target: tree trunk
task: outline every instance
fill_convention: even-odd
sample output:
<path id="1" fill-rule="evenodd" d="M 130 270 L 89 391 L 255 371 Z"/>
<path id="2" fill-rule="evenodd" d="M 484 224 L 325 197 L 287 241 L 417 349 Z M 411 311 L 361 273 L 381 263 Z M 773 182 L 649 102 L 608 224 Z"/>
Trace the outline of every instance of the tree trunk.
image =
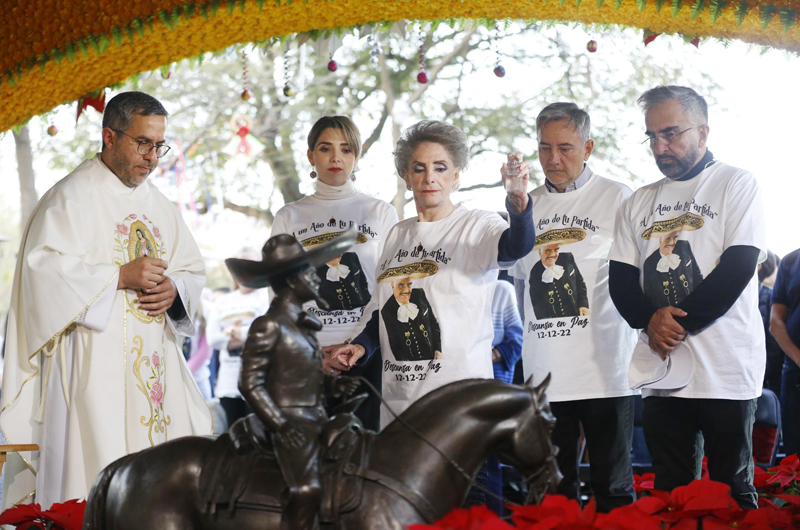
<path id="1" fill-rule="evenodd" d="M 16 154 L 20 187 L 21 198 L 20 215 L 20 233 L 25 229 L 28 219 L 34 208 L 38 200 L 35 185 L 35 176 L 32 161 L 32 150 L 28 126 L 22 126 L 19 133 L 13 132 L 16 145 Z"/>

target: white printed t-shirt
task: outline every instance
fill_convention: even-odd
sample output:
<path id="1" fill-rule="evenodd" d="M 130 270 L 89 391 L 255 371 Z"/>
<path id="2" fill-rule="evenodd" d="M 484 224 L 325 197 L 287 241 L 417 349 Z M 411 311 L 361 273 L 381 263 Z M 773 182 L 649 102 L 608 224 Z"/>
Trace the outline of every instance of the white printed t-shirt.
<path id="1" fill-rule="evenodd" d="M 497 213 L 468 209 L 459 204 L 449 216 L 436 222 L 418 222 L 416 217 L 401 221 L 389 232 L 377 270 L 378 282 L 367 312 L 368 316 L 378 309 L 380 343 L 383 366 L 383 397 L 395 413 L 399 414 L 427 393 L 448 383 L 470 378 L 493 378 L 491 351 L 494 334 L 491 315 L 491 307 L 498 269 L 498 246 L 501 235 L 509 226 Z M 392 281 L 397 285 L 404 278 L 411 278 L 410 295 L 398 302 L 393 290 Z M 381 426 L 385 426 L 395 418 L 382 406 L 381 411 Z"/>
<path id="2" fill-rule="evenodd" d="M 537 236 L 535 248 L 524 258 L 518 261 L 510 273 L 514 278 L 525 282 L 523 365 L 526 380 L 532 374 L 536 385 L 551 372 L 552 380 L 547 392 L 549 400 L 553 402 L 615 397 L 636 394 L 628 386 L 628 367 L 637 335 L 618 313 L 610 297 L 608 286 L 608 257 L 621 205 L 632 192 L 626 185 L 590 173 L 588 181 L 578 189 L 564 193 L 550 193 L 543 184 L 532 192 L 534 221 Z M 539 248 L 547 244 L 558 244 L 559 257 L 554 267 L 544 267 Z"/>
<path id="3" fill-rule="evenodd" d="M 759 262 L 766 258 L 764 215 L 761 194 L 752 173 L 717 161 L 691 180 L 675 181 L 666 178 L 637 190 L 625 206 L 609 259 L 640 268 L 640 285 L 655 307 L 667 305 L 656 300 L 661 294 L 693 288 L 716 267 L 723 252 L 733 246 L 751 246 L 761 250 Z M 760 396 L 765 367 L 765 353 L 763 325 L 758 308 L 757 278 L 755 274 L 731 308 L 721 317 L 700 331 L 687 334 L 685 340 L 695 357 L 694 375 L 688 385 L 679 390 L 644 390 L 643 396 L 668 396 L 690 398 L 744 400 Z M 677 231 L 678 237 L 670 262 L 660 248 L 660 241 L 667 241 L 666 235 Z"/>
<path id="4" fill-rule="evenodd" d="M 325 234 L 341 232 L 354 225 L 359 232 L 358 241 L 343 257 L 339 270 L 327 272 L 321 278 L 320 294 L 326 299 L 326 290 L 330 285 L 331 296 L 336 300 L 342 299 L 343 305 L 327 311 L 320 309 L 313 301 L 303 307 L 322 321 L 323 329 L 316 334 L 321 347 L 345 343 L 354 337 L 362 315 L 374 289 L 375 279 L 375 269 L 383 242 L 392 226 L 398 222 L 396 209 L 387 203 L 359 192 L 356 192 L 344 198 L 332 200 L 321 199 L 312 195 L 285 206 L 278 211 L 273 222 L 272 236 L 284 233 L 291 235 L 306 246 L 311 242 L 324 240 Z M 327 264 L 317 270 L 331 270 Z M 368 286 L 368 292 L 363 293 L 363 285 Z"/>

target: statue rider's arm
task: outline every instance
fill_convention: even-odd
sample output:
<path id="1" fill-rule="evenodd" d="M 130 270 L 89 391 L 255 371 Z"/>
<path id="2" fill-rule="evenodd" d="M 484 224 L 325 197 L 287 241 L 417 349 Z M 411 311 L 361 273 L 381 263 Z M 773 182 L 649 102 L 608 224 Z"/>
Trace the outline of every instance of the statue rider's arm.
<path id="1" fill-rule="evenodd" d="M 279 344 L 280 332 L 278 326 L 272 321 L 263 316 L 253 322 L 243 350 L 242 359 L 242 365 L 239 382 L 239 388 L 244 398 L 253 409 L 258 418 L 273 432 L 277 432 L 288 422 L 281 411 L 267 391 L 266 383 L 274 348 Z"/>

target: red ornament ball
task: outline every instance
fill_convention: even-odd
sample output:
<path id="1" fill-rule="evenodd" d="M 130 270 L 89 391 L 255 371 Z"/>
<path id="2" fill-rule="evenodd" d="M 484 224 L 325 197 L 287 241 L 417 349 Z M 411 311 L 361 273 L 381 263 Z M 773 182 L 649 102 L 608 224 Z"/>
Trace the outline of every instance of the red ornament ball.
<path id="1" fill-rule="evenodd" d="M 428 82 L 428 78 L 426 72 L 422 71 L 417 75 L 417 81 L 420 83 L 425 84 Z"/>
<path id="2" fill-rule="evenodd" d="M 504 77 L 506 73 L 504 67 L 501 65 L 497 65 L 494 69 L 493 71 L 496 76 L 500 78 Z"/>
<path id="3" fill-rule="evenodd" d="M 596 51 L 598 46 L 596 41 L 594 40 L 590 40 L 587 44 L 587 50 L 591 53 L 597 52 Z"/>
<path id="4" fill-rule="evenodd" d="M 54 125 L 50 125 L 47 130 L 47 134 L 51 136 L 55 136 L 58 132 L 58 130 L 56 126 Z"/>
<path id="5" fill-rule="evenodd" d="M 241 94 L 241 99 L 246 102 L 250 100 L 253 96 L 252 93 L 249 89 L 245 89 Z"/>
<path id="6" fill-rule="evenodd" d="M 327 68 L 330 72 L 334 72 L 338 69 L 338 65 L 336 61 L 331 59 L 327 64 Z"/>

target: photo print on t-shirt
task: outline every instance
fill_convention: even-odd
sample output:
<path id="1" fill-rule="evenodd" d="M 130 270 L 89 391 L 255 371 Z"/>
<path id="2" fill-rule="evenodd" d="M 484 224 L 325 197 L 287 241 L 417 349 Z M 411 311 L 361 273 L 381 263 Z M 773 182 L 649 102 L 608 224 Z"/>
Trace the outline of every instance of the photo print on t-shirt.
<path id="1" fill-rule="evenodd" d="M 317 268 L 317 273 L 320 279 L 319 295 L 330 305 L 329 311 L 342 310 L 351 310 L 363 307 L 367 304 L 370 298 L 368 282 L 356 252 L 346 252 L 340 256 L 333 259 Z M 342 231 L 319 234 L 302 240 L 301 243 L 307 250 L 324 243 L 342 234 Z M 362 244 L 368 241 L 365 234 L 358 232 L 356 244 Z"/>
<path id="2" fill-rule="evenodd" d="M 587 287 L 572 253 L 560 251 L 564 246 L 582 241 L 586 236 L 585 230 L 573 227 L 548 230 L 536 237 L 533 252 L 538 252 L 540 258 L 531 269 L 529 280 L 531 301 L 537 320 L 567 317 L 586 316 L 590 314 Z"/>
<path id="3" fill-rule="evenodd" d="M 439 323 L 427 298 L 424 289 L 415 285 L 418 281 L 438 273 L 438 265 L 429 259 L 388 269 L 378 277 L 378 283 L 386 283 L 391 285 L 393 294 L 382 307 L 381 313 L 392 353 L 396 361 L 426 361 L 443 358 Z"/>
<path id="4" fill-rule="evenodd" d="M 657 238 L 660 246 L 645 260 L 643 273 L 644 291 L 648 299 L 657 307 L 676 306 L 688 296 L 704 278 L 688 241 L 680 239 L 682 232 L 698 230 L 703 227 L 704 221 L 701 216 L 687 212 L 680 216 L 665 220 L 657 221 L 643 232 L 641 237 L 646 240 Z"/>

